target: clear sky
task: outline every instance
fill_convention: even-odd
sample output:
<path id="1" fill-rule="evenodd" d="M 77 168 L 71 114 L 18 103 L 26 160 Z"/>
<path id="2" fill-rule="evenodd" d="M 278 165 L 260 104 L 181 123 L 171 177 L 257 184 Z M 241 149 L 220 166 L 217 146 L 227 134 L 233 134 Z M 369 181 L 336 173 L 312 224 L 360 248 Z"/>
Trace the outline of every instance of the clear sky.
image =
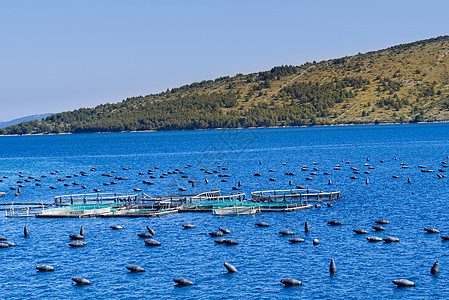
<path id="1" fill-rule="evenodd" d="M 194 82 L 240 73 L 251 73 L 269 69 L 277 65 L 299 65 L 309 61 L 317 61 L 376 50 L 399 44 L 449 34 L 449 1 L 397 1 L 331 0 L 327 1 L 251 0 L 181 0 L 177 1 L 167 0 L 54 0 L 0 0 L 0 121 L 41 113 L 52 113 L 116 102 L 128 97 L 151 94 Z"/>

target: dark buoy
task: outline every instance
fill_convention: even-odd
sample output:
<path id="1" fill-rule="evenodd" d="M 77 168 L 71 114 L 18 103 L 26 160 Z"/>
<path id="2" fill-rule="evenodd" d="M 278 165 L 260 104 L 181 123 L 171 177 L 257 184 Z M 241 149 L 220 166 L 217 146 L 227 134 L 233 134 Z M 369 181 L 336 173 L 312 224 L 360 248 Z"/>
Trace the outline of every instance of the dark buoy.
<path id="1" fill-rule="evenodd" d="M 226 239 L 222 238 L 220 238 L 213 241 L 217 244 L 224 244 Z"/>
<path id="2" fill-rule="evenodd" d="M 381 220 L 376 220 L 375 223 L 378 224 L 389 224 L 390 222 L 384 219 L 379 219 Z"/>
<path id="3" fill-rule="evenodd" d="M 284 235 L 293 235 L 295 234 L 291 231 L 285 230 L 281 231 L 280 230 L 279 234 Z"/>
<path id="4" fill-rule="evenodd" d="M 148 232 L 152 235 L 155 235 L 155 231 L 150 227 L 148 226 L 146 227 Z"/>
<path id="5" fill-rule="evenodd" d="M 78 285 L 90 285 L 91 283 L 90 281 L 84 278 L 78 277 L 72 278 L 72 280 Z"/>
<path id="6" fill-rule="evenodd" d="M 8 248 L 10 246 L 9 243 L 5 242 L 0 242 L 0 248 Z"/>
<path id="7" fill-rule="evenodd" d="M 232 265 L 226 262 L 223 263 L 223 264 L 229 273 L 237 273 L 237 269 Z"/>
<path id="8" fill-rule="evenodd" d="M 439 261 L 436 261 L 432 267 L 430 271 L 431 274 L 437 274 L 439 271 Z"/>
<path id="9" fill-rule="evenodd" d="M 124 229 L 124 227 L 122 226 L 117 225 L 114 225 L 110 226 L 111 229 L 116 230 Z"/>
<path id="10" fill-rule="evenodd" d="M 259 165 L 262 165 L 262 163 L 263 162 L 259 161 Z"/>
<path id="11" fill-rule="evenodd" d="M 366 234 L 369 232 L 363 229 L 354 229 L 353 232 L 355 232 L 357 234 Z"/>
<path id="12" fill-rule="evenodd" d="M 136 234 L 139 236 L 137 237 L 144 238 L 151 238 L 152 236 L 151 234 L 147 232 L 143 232 L 143 233 Z"/>
<path id="13" fill-rule="evenodd" d="M 229 234 L 232 232 L 230 230 L 222 227 L 219 227 L 219 230 L 224 234 Z"/>
<path id="14" fill-rule="evenodd" d="M 305 225 L 305 233 L 309 233 L 310 231 L 310 226 L 308 222 L 306 220 Z"/>
<path id="15" fill-rule="evenodd" d="M 84 239 L 84 236 L 79 234 L 73 234 L 68 236 L 73 240 L 80 240 Z"/>
<path id="16" fill-rule="evenodd" d="M 81 234 L 84 238 L 85 234 L 85 231 L 83 225 L 80 230 L 80 236 Z"/>
<path id="17" fill-rule="evenodd" d="M 24 228 L 24 237 L 28 238 L 29 236 L 29 231 L 26 225 Z"/>
<path id="18" fill-rule="evenodd" d="M 342 225 L 342 223 L 338 221 L 329 221 L 328 224 L 332 226 L 337 226 Z"/>
<path id="19" fill-rule="evenodd" d="M 80 240 L 77 240 L 68 244 L 70 245 L 68 246 L 73 247 L 82 247 L 86 245 L 87 243 Z"/>
<path id="20" fill-rule="evenodd" d="M 145 272 L 145 269 L 141 267 L 136 265 L 131 265 L 133 266 L 127 266 L 126 269 L 127 269 L 131 272 L 134 273 L 141 272 Z"/>
<path id="21" fill-rule="evenodd" d="M 327 203 L 327 207 L 333 207 L 333 204 L 331 203 Z"/>
<path id="22" fill-rule="evenodd" d="M 366 178 L 366 184 L 369 184 L 369 180 L 370 179 Z"/>
<path id="23" fill-rule="evenodd" d="M 184 278 L 176 278 L 172 280 L 179 286 L 186 286 L 194 284 L 190 281 Z"/>
<path id="24" fill-rule="evenodd" d="M 205 183 L 208 184 L 209 183 L 207 178 L 205 178 Z"/>
<path id="25" fill-rule="evenodd" d="M 256 226 L 261 227 L 269 227 L 269 224 L 264 222 L 259 222 L 255 224 Z"/>
<path id="26" fill-rule="evenodd" d="M 298 280 L 291 278 L 286 278 L 288 279 L 283 279 L 279 281 L 286 286 L 289 286 L 302 285 L 302 282 Z"/>
<path id="27" fill-rule="evenodd" d="M 382 240 L 382 238 L 374 236 L 369 236 L 371 237 L 367 237 L 367 240 L 370 242 L 381 242 Z"/>
<path id="28" fill-rule="evenodd" d="M 337 268 L 334 260 L 332 258 L 331 260 L 329 270 L 331 274 L 335 274 L 337 272 Z"/>
<path id="29" fill-rule="evenodd" d="M 315 208 L 320 208 L 321 206 L 321 204 L 315 204 Z"/>
<path id="30" fill-rule="evenodd" d="M 208 234 L 212 237 L 216 237 L 223 236 L 223 233 L 219 231 L 214 231 L 216 232 L 211 232 Z"/>
<path id="31" fill-rule="evenodd" d="M 331 178 L 330 180 L 329 178 L 328 185 L 331 185 L 332 183 Z"/>
<path id="32" fill-rule="evenodd" d="M 313 241 L 313 245 L 318 245 L 319 243 L 319 239 L 314 239 Z"/>
<path id="33" fill-rule="evenodd" d="M 289 185 L 292 185 L 292 181 L 289 181 Z"/>
<path id="34" fill-rule="evenodd" d="M 410 183 L 411 183 L 411 181 L 410 177 L 409 177 L 407 182 Z"/>
<path id="35" fill-rule="evenodd" d="M 186 229 L 196 228 L 195 227 L 195 225 L 191 224 L 183 224 L 182 227 Z"/>
<path id="36" fill-rule="evenodd" d="M 239 244 L 236 240 L 232 239 L 225 239 L 224 242 L 224 244 L 229 246 L 233 245 L 237 245 Z"/>
<path id="37" fill-rule="evenodd" d="M 241 185 L 241 181 L 238 182 L 238 187 L 241 187 L 242 183 Z"/>
<path id="38" fill-rule="evenodd" d="M 301 238 L 291 238 L 290 237 L 289 242 L 293 244 L 295 243 L 298 243 L 305 242 L 305 240 Z"/>
<path id="39" fill-rule="evenodd" d="M 424 228 L 424 230 L 428 233 L 438 233 L 436 234 L 440 233 L 440 231 L 434 228 Z"/>
<path id="40" fill-rule="evenodd" d="M 41 266 L 37 266 L 36 268 L 38 271 L 47 272 L 54 271 L 54 267 L 49 265 L 39 265 Z"/>
<path id="41" fill-rule="evenodd" d="M 400 241 L 399 238 L 391 237 L 387 237 L 382 240 L 386 243 L 398 242 Z"/>
<path id="42" fill-rule="evenodd" d="M 382 226 L 378 225 L 375 225 L 371 227 L 376 231 L 382 231 L 387 230 Z"/>
<path id="43" fill-rule="evenodd" d="M 147 246 L 160 246 L 161 244 L 161 243 L 153 239 L 148 239 L 144 241 Z"/>

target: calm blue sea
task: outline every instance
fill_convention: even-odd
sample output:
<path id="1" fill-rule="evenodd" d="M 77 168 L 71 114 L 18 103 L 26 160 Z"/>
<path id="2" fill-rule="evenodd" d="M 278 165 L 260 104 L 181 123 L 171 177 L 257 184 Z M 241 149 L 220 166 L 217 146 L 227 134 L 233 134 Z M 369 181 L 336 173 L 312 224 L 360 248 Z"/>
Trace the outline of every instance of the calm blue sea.
<path id="1" fill-rule="evenodd" d="M 247 195 L 256 190 L 292 188 L 288 183 L 326 191 L 341 191 L 343 198 L 334 202 L 334 207 L 324 207 L 289 213 L 266 213 L 253 216 L 220 217 L 207 213 L 184 213 L 157 218 L 117 219 L 59 219 L 7 218 L 0 213 L 0 233 L 18 246 L 0 249 L 0 294 L 2 298 L 34 299 L 49 298 L 94 299 L 140 298 L 153 299 L 226 299 L 359 298 L 449 298 L 449 242 L 443 242 L 439 235 L 449 234 L 449 178 L 438 178 L 436 173 L 444 174 L 443 162 L 449 162 L 449 124 L 399 125 L 298 128 L 131 133 L 44 136 L 0 137 L 0 177 L 0 191 L 9 193 L 0 199 L 0 203 L 21 202 L 52 202 L 55 195 L 82 193 L 97 188 L 104 192 L 131 192 L 135 187 L 150 195 L 179 194 L 178 187 L 188 188 L 185 193 L 194 193 L 213 188 L 229 194 L 240 180 Z M 233 232 L 228 236 L 240 242 L 237 246 L 216 245 L 208 233 L 219 227 L 226 227 Z M 367 229 L 370 235 L 399 237 L 400 243 L 368 243 L 365 235 L 355 235 L 352 230 L 358 228 Z M 149 224 L 156 232 L 155 238 L 163 244 L 159 247 L 147 247 L 137 233 L 143 232 Z M 78 233 L 81 226 L 85 228 L 87 245 L 82 248 L 69 248 L 69 234 Z M 29 176 L 42 179 L 40 188 L 31 179 L 16 198 L 10 188 Z M 157 176 L 178 168 L 185 171 L 188 179 L 176 173 L 162 178 L 150 179 L 145 172 L 152 168 Z M 111 179 L 100 175 L 116 170 L 116 175 L 130 178 L 115 185 L 102 186 Z M 305 238 L 305 243 L 289 244 L 288 238 L 277 234 L 282 230 L 295 231 L 295 237 Z M 400 277 L 416 282 L 415 288 L 396 288 L 391 281 Z M 303 286 L 285 288 L 279 281 L 290 277 L 303 281 Z M 375 233 L 371 227 L 380 218 L 389 220 L 386 231 Z M 171 279 L 183 276 L 193 282 L 192 286 L 177 288 Z M 86 277 L 93 285 L 80 287 L 72 284 L 71 277 Z M 146 273 L 131 274 L 124 268 L 132 263 L 146 268 Z M 38 273 L 35 267 L 42 264 L 54 265 L 55 272 Z M 232 175 L 224 182 L 216 174 L 206 175 L 200 168 Z M 240 271 L 235 274 L 227 274 L 222 262 L 232 263 Z M 66 182 L 58 182 L 57 178 L 80 173 L 85 170 L 89 176 L 67 178 Z M 435 261 L 440 261 L 440 274 L 433 277 L 429 271 Z M 329 273 L 330 259 L 335 259 L 338 271 L 333 277 Z M 436 227 L 442 234 L 426 234 L 423 227 Z M 270 223 L 269 228 L 257 228 L 254 224 L 260 221 Z M 185 223 L 196 224 L 196 228 L 184 231 L 181 226 Z M 125 226 L 124 230 L 113 231 L 108 227 L 115 224 Z M 326 224 L 331 220 L 341 221 L 344 225 L 335 227 Z M 304 221 L 311 224 L 311 233 L 304 234 Z M 23 228 L 26 224 L 32 237 L 23 238 Z M 436 172 L 422 173 L 419 164 Z M 365 163 L 375 167 L 370 174 L 364 174 L 368 169 Z M 155 185 L 144 185 L 141 180 L 151 180 Z M 311 176 L 312 167 L 318 167 L 317 175 Z M 314 238 L 321 240 L 318 246 L 311 245 Z M 353 174 L 352 166 L 359 169 L 362 174 Z M 309 171 L 300 171 L 303 165 L 309 165 Z M 340 172 L 332 168 L 338 164 L 342 165 Z M 191 187 L 187 180 L 195 180 L 195 187 Z M 294 172 L 296 176 L 286 176 L 284 172 Z M 62 186 L 77 181 L 80 185 Z M 56 175 L 50 175 L 55 169 L 61 171 Z M 305 177 L 313 177 L 314 181 L 306 181 Z M 322 172 L 333 172 L 328 177 Z M 403 162 L 410 168 L 401 168 Z"/>

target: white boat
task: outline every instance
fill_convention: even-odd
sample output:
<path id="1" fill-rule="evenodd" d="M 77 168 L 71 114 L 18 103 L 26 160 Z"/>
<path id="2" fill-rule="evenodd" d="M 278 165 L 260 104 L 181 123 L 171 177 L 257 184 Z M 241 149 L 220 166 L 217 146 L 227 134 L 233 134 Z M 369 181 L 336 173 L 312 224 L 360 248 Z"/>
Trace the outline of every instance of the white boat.
<path id="1" fill-rule="evenodd" d="M 226 206 L 222 207 L 219 207 L 213 208 L 213 214 L 220 215 L 250 215 L 254 214 L 258 212 L 257 208 L 253 206 Z"/>

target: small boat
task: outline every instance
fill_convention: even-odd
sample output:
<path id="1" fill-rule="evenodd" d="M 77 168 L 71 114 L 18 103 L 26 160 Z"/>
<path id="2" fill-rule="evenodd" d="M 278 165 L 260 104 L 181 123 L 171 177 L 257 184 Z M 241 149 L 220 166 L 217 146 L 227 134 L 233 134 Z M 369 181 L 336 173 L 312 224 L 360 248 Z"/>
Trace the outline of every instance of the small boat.
<path id="1" fill-rule="evenodd" d="M 213 210 L 213 214 L 218 215 L 251 215 L 257 213 L 258 211 L 256 207 L 248 206 L 230 206 L 228 207 L 222 207 L 214 208 Z"/>
<path id="2" fill-rule="evenodd" d="M 223 202 L 218 204 L 214 204 L 212 210 L 213 214 L 218 215 L 251 215 L 260 212 L 259 204 L 247 201 L 229 201 L 227 202 Z"/>

